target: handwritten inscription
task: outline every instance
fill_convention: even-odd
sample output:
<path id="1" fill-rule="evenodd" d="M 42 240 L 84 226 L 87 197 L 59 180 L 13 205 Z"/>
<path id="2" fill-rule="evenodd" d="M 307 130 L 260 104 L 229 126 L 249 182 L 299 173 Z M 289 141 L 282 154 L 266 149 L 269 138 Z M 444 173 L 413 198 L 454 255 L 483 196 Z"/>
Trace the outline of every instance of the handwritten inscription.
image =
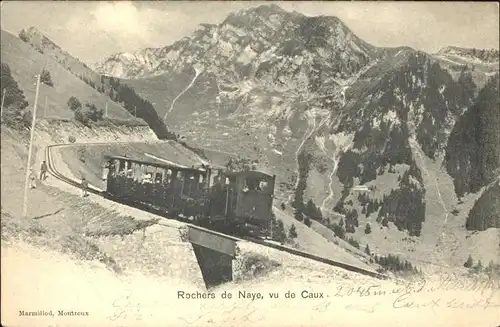
<path id="1" fill-rule="evenodd" d="M 222 293 L 176 290 L 176 299 L 183 301 L 200 301 L 188 314 L 177 318 L 188 324 L 213 324 L 234 323 L 238 321 L 244 321 L 258 323 L 264 319 L 266 312 L 263 308 L 269 309 L 270 306 L 286 306 L 303 305 L 306 301 L 311 303 L 310 310 L 323 313 L 339 310 L 357 311 L 370 314 L 383 307 L 390 307 L 397 310 L 422 310 L 453 309 L 460 310 L 473 309 L 496 310 L 500 309 L 500 302 L 498 282 L 489 280 L 479 281 L 465 281 L 450 275 L 432 283 L 422 279 L 416 279 L 409 281 L 397 281 L 391 284 L 382 282 L 378 283 L 340 284 L 328 292 L 311 288 L 293 291 L 269 292 L 262 292 L 250 290 L 223 291 Z M 113 314 L 107 318 L 113 321 L 121 319 L 143 320 L 145 315 L 145 309 L 153 307 L 169 307 L 165 302 L 162 306 L 157 302 L 146 303 L 136 300 L 129 291 L 112 302 Z M 264 300 L 281 300 L 273 303 L 262 302 L 265 306 L 258 305 Z M 469 292 L 468 296 L 461 296 L 465 292 Z"/>
<path id="2" fill-rule="evenodd" d="M 143 309 L 146 308 L 157 307 L 160 305 L 159 302 L 146 303 L 137 301 L 138 300 L 133 299 L 133 295 L 131 291 L 129 291 L 115 300 L 112 305 L 114 309 L 113 314 L 107 318 L 112 321 L 114 321 L 121 319 L 126 320 L 130 319 L 139 320 L 143 320 Z"/>

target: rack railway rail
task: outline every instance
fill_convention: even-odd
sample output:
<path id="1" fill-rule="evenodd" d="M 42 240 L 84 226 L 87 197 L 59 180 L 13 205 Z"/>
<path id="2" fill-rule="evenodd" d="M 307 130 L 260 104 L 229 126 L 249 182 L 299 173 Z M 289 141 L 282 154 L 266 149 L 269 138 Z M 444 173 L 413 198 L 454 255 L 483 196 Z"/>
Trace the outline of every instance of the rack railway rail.
<path id="1" fill-rule="evenodd" d="M 234 241 L 245 241 L 276 249 L 282 251 L 305 258 L 324 263 L 333 266 L 357 273 L 380 279 L 388 279 L 388 276 L 380 273 L 326 258 L 306 252 L 278 244 L 268 242 L 264 240 L 246 236 L 242 237 L 229 235 L 216 231 L 192 224 L 184 220 L 184 221 L 188 227 Z M 78 188 L 82 187 L 80 183 L 64 175 L 57 170 L 52 159 L 52 149 L 57 147 L 72 146 L 65 144 L 55 145 L 47 146 L 45 153 L 46 160 L 48 168 L 48 172 L 53 176 L 61 181 Z M 124 203 L 115 198 L 110 199 L 108 195 L 100 189 L 92 185 L 89 185 L 88 192 L 119 203 L 155 214 L 165 219 L 175 219 L 170 217 L 164 212 L 153 208 L 144 204 L 143 205 L 136 203 L 133 206 L 127 203 Z"/>

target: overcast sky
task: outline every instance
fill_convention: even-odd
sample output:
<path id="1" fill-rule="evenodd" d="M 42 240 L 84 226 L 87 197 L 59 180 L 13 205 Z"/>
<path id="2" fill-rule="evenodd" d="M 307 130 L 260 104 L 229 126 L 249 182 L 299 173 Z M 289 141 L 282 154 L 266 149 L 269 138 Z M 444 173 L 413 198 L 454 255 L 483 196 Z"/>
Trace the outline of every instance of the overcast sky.
<path id="1" fill-rule="evenodd" d="M 33 26 L 38 28 L 62 48 L 86 62 L 95 62 L 112 53 L 121 52 L 132 52 L 145 47 L 162 47 L 191 34 L 199 23 L 221 23 L 230 12 L 263 4 L 263 2 L 217 2 L 213 1 L 201 2 L 155 2 L 104 2 L 84 1 L 80 2 L 10 1 L 1 1 L 1 25 L 3 29 L 17 34 L 22 28 Z M 405 45 L 429 52 L 434 52 L 447 45 L 481 48 L 499 48 L 499 5 L 495 2 L 385 2 L 381 3 L 369 2 L 307 2 L 275 2 L 284 9 L 290 11 L 297 11 L 309 16 L 326 15 L 337 16 L 357 35 L 371 44 L 381 46 L 396 46 Z"/>

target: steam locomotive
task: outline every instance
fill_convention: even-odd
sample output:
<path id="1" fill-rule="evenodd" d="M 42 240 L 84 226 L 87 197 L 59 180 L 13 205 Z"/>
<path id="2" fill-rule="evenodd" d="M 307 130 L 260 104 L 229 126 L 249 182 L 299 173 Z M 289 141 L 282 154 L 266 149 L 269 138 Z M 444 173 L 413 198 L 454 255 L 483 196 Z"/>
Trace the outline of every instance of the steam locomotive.
<path id="1" fill-rule="evenodd" d="M 204 165 L 189 168 L 172 164 L 160 164 L 116 156 L 110 156 L 105 159 L 106 195 L 111 198 L 133 206 L 145 208 L 172 218 L 184 219 L 196 224 L 230 234 L 244 234 L 248 233 L 253 236 L 265 237 L 271 219 L 276 175 L 270 175 L 254 170 L 232 171 L 222 168 L 213 168 Z"/>

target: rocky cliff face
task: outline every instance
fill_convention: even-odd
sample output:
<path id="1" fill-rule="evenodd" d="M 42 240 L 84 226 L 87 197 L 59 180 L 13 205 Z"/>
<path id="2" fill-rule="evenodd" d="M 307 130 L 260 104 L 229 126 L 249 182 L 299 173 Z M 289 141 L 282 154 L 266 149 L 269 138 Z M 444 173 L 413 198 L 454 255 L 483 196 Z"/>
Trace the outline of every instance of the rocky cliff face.
<path id="1" fill-rule="evenodd" d="M 499 69 L 493 65 L 483 72 L 467 67 L 455 71 L 442 64 L 451 51 L 444 51 L 434 56 L 405 47 L 393 48 L 380 48 L 369 44 L 359 38 L 336 17 L 309 17 L 271 5 L 254 8 L 231 14 L 220 25 L 201 25 L 192 36 L 160 49 L 147 49 L 133 55 L 120 54 L 109 58 L 97 66 L 104 73 L 131 78 L 126 82 L 154 104 L 166 121 L 191 142 L 253 157 L 254 162 L 271 169 L 278 177 L 278 196 L 284 201 L 289 198 L 299 210 L 310 198 L 330 217 L 341 215 L 345 218 L 348 231 L 354 231 L 360 224 L 359 220 L 373 218 L 386 227 L 390 223 L 412 235 L 419 235 L 424 223 L 432 223 L 433 213 L 428 210 L 424 201 L 427 187 L 422 177 L 425 158 L 441 162 L 449 144 L 449 135 L 464 111 L 472 105 L 482 85 L 478 85 L 476 78 Z M 498 108 L 492 97 L 485 101 Z M 370 192 L 359 192 L 360 187 L 367 187 Z"/>

